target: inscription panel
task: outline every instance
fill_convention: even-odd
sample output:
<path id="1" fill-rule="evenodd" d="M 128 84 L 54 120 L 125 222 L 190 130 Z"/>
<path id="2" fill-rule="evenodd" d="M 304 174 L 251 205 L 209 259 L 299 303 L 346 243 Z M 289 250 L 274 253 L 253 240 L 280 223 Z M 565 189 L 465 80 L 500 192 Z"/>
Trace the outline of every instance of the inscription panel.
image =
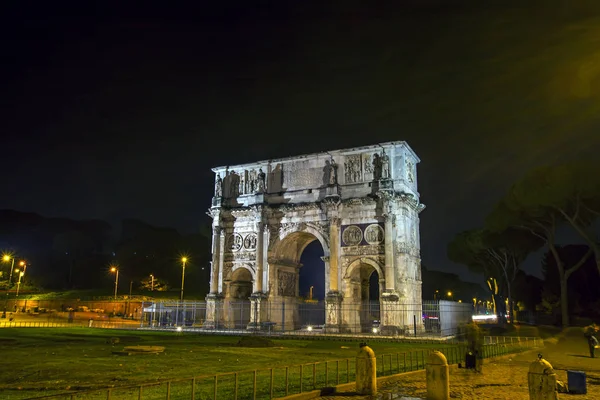
<path id="1" fill-rule="evenodd" d="M 285 164 L 283 178 L 284 188 L 314 188 L 323 186 L 323 176 L 324 172 L 322 168 L 313 168 L 308 161 L 297 161 L 291 163 Z"/>

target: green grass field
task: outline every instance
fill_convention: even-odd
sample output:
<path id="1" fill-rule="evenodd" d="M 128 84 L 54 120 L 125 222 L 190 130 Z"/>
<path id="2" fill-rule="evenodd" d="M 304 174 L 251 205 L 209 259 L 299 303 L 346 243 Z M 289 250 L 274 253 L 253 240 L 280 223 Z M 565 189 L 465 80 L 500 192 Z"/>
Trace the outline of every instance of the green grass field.
<path id="1" fill-rule="evenodd" d="M 82 390 L 156 383 L 163 380 L 263 369 L 257 374 L 258 398 L 269 398 L 270 368 L 274 368 L 275 395 L 285 395 L 285 366 L 296 366 L 288 370 L 288 389 L 290 393 L 299 391 L 301 381 L 304 389 L 314 385 L 320 387 L 346 381 L 346 372 L 351 382 L 354 374 L 354 359 L 358 350 L 358 342 L 319 340 L 274 339 L 275 347 L 265 348 L 249 348 L 236 346 L 240 337 L 196 335 L 198 334 L 109 330 L 83 328 L 19 329 L 0 329 L 0 346 L 2 357 L 2 372 L 0 376 L 0 397 L 4 399 L 22 399 L 74 390 Z M 397 370 L 411 369 L 423 364 L 423 350 L 451 346 L 445 345 L 381 342 L 371 341 L 370 345 L 378 355 L 404 353 L 399 356 L 385 359 L 384 366 L 379 362 L 378 368 Z M 127 356 L 113 355 L 112 351 L 131 345 L 157 345 L 166 347 L 165 353 L 156 355 L 149 354 Z M 238 374 L 238 398 L 246 398 L 251 395 L 254 377 L 252 372 Z M 231 399 L 235 390 L 235 374 L 220 378 L 218 399 Z M 197 399 L 214 398 L 214 377 L 205 380 L 199 379 L 196 387 Z M 172 398 L 190 398 L 191 380 L 171 386 Z M 165 398 L 165 384 L 144 389 L 144 399 Z M 324 363 L 317 365 L 314 371 L 312 365 L 304 367 L 301 375 L 299 364 L 348 359 L 349 363 L 330 362 L 326 372 Z M 113 398 L 137 398 L 137 394 L 115 390 Z M 120 343 L 113 346 L 109 342 L 110 337 L 119 337 Z M 106 391 L 98 394 L 98 398 L 106 399 Z M 87 394 L 84 398 L 96 398 Z"/>

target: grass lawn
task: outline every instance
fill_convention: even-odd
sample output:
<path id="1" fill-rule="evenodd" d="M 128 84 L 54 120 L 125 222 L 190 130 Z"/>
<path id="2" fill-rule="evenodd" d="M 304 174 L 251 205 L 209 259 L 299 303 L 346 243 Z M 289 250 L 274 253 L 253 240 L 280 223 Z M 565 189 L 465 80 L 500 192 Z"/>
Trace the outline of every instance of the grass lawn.
<path id="1" fill-rule="evenodd" d="M 302 381 L 304 389 L 314 384 L 318 387 L 335 384 L 338 374 L 341 382 L 346 382 L 346 363 L 330 363 L 326 377 L 325 365 L 303 367 L 301 380 L 299 364 L 350 358 L 348 374 L 351 382 L 354 374 L 354 359 L 358 350 L 358 342 L 315 340 L 274 339 L 275 348 L 250 348 L 236 346 L 239 337 L 139 331 L 128 331 L 82 328 L 53 328 L 49 329 L 23 328 L 0 328 L 0 346 L 2 357 L 2 372 L 0 376 L 0 398 L 21 399 L 61 392 L 67 390 L 79 390 L 149 383 L 175 378 L 186 378 L 222 373 L 264 369 L 256 379 L 266 388 L 258 389 L 260 399 L 268 395 L 270 376 L 269 368 L 275 368 L 274 377 L 277 396 L 285 393 L 285 366 L 297 366 L 289 369 L 289 390 L 297 392 Z M 414 352 L 397 358 L 386 358 L 384 368 L 379 361 L 378 368 L 401 369 L 422 364 L 422 350 L 451 346 L 445 345 L 380 342 L 371 341 L 370 345 L 377 355 Z M 156 355 L 139 355 L 127 356 L 113 355 L 112 351 L 131 345 L 157 345 L 166 347 L 165 353 Z M 235 388 L 234 375 L 220 379 L 218 398 L 231 399 Z M 239 374 L 239 398 L 246 398 L 247 392 L 252 390 L 253 373 Z M 214 378 L 198 383 L 197 398 L 212 398 Z M 164 387 L 144 389 L 144 399 L 164 398 Z M 181 398 L 191 398 L 181 393 L 188 391 L 191 381 L 171 388 L 173 396 L 180 391 Z M 132 393 L 118 395 L 116 391 L 112 398 L 138 398 Z M 111 337 L 119 337 L 120 343 L 113 346 L 109 342 Z M 107 398 L 105 393 L 97 398 Z"/>

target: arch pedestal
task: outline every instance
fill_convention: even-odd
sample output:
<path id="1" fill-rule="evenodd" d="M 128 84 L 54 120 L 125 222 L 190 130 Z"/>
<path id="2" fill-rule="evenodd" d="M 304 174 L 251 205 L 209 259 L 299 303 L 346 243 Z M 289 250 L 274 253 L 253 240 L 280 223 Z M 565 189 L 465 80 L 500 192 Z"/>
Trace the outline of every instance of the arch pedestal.
<path id="1" fill-rule="evenodd" d="M 320 313 L 326 332 L 361 332 L 376 324 L 382 331 L 395 333 L 407 330 L 409 316 L 419 314 L 418 322 L 420 326 L 421 293 L 420 286 L 419 213 L 425 208 L 419 201 L 416 180 L 416 167 L 419 159 L 405 142 L 393 142 L 377 145 L 240 165 L 215 168 L 215 194 L 209 214 L 213 219 L 213 256 L 211 266 L 210 293 L 207 297 L 206 327 L 239 327 L 242 322 L 249 329 L 260 329 L 266 324 L 277 330 L 293 330 L 302 328 L 301 308 L 308 302 L 299 296 L 300 256 L 309 243 L 317 240 L 323 249 L 325 268 L 323 279 L 326 293 L 322 306 L 315 305 L 310 311 Z M 379 285 L 378 300 L 369 300 L 368 284 L 373 274 L 377 274 Z"/>

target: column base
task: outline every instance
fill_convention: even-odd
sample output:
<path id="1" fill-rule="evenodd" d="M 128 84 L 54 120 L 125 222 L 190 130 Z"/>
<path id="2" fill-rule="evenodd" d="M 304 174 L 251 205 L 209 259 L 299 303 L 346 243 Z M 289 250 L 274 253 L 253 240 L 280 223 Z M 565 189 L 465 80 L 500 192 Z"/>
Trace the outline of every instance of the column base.
<path id="1" fill-rule="evenodd" d="M 380 334 L 394 336 L 403 334 L 404 330 L 400 320 L 399 322 L 400 306 L 399 296 L 394 290 L 385 290 L 381 295 L 381 323 L 379 329 Z"/>
<path id="2" fill-rule="evenodd" d="M 330 291 L 332 292 L 327 293 L 325 300 L 326 306 L 326 319 L 324 328 L 326 333 L 341 333 L 341 305 L 343 298 L 339 292 L 335 291 Z"/>
<path id="3" fill-rule="evenodd" d="M 250 299 L 251 303 L 250 310 L 250 321 L 247 326 L 247 330 L 255 330 L 253 331 L 261 330 L 263 326 L 268 326 L 267 320 L 266 309 L 265 305 L 267 298 L 267 294 L 260 292 L 256 292 L 251 294 Z"/>
<path id="4" fill-rule="evenodd" d="M 206 318 L 203 324 L 203 329 L 218 329 L 224 327 L 223 318 L 224 317 L 223 310 L 223 301 L 224 297 L 222 294 L 213 293 L 206 295 Z"/>

